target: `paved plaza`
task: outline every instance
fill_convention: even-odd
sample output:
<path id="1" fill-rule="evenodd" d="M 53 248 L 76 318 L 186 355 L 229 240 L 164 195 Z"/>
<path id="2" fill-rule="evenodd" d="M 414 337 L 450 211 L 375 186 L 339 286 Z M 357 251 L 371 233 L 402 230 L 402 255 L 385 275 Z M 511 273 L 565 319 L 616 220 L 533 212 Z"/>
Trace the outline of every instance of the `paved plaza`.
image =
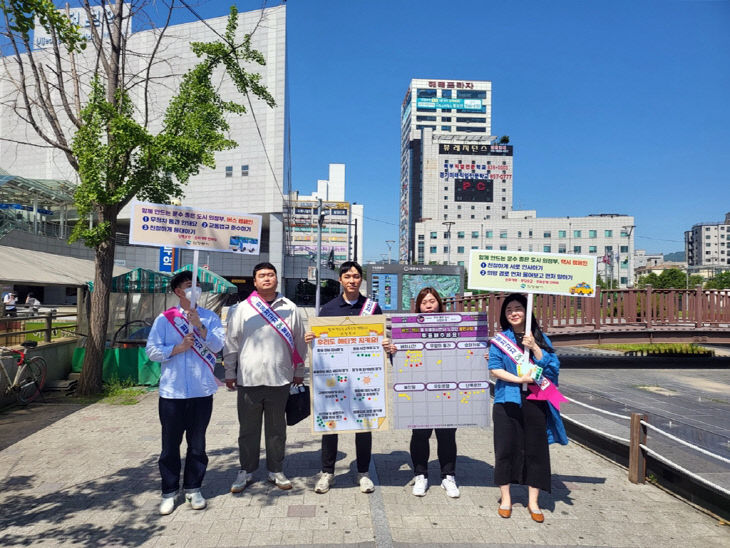
<path id="1" fill-rule="evenodd" d="M 460 499 L 448 499 L 439 485 L 434 439 L 430 465 L 431 488 L 423 499 L 410 495 L 409 431 L 380 432 L 374 435 L 374 462 L 370 472 L 378 487 L 372 495 L 362 495 L 353 483 L 354 439 L 342 434 L 335 487 L 328 494 L 316 495 L 312 490 L 319 463 L 319 439 L 311 435 L 306 421 L 290 429 L 285 471 L 295 483 L 292 491 L 282 491 L 265 482 L 265 460 L 253 483 L 241 495 L 231 495 L 228 489 L 237 472 L 237 427 L 235 395 L 222 388 L 215 397 L 214 411 L 208 434 L 209 469 L 203 487 L 210 506 L 204 511 L 195 511 L 183 503 L 170 517 L 157 515 L 159 499 L 157 461 L 160 441 L 156 390 L 147 394 L 137 406 L 115 406 L 99 403 L 85 407 L 52 402 L 0 413 L 0 485 L 0 543 L 4 546 L 29 545 L 37 546 L 164 546 L 355 545 L 368 546 L 452 545 L 645 546 L 730 547 L 730 528 L 653 485 L 631 485 L 624 469 L 575 444 L 552 447 L 553 493 L 540 496 L 546 519 L 542 525 L 532 522 L 525 507 L 526 492 L 515 488 L 513 518 L 506 520 L 497 516 L 498 489 L 492 485 L 493 457 L 491 430 L 460 429 L 457 434 L 458 449 L 457 476 L 461 489 Z"/>

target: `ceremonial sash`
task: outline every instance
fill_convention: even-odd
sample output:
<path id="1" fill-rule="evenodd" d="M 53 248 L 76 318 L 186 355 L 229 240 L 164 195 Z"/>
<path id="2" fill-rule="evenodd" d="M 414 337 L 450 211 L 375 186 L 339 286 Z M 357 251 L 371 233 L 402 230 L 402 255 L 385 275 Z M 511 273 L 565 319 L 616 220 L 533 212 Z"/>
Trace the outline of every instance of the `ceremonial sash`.
<path id="1" fill-rule="evenodd" d="M 549 401 L 558 411 L 560 408 L 560 403 L 567 400 L 553 383 L 542 374 L 536 380 L 536 382 L 528 384 L 528 389 L 530 392 L 526 399 L 541 401 Z M 501 350 L 511 360 L 518 366 L 525 353 L 519 347 L 503 334 L 500 333 L 493 338 L 491 342 Z M 535 365 L 531 358 L 528 363 Z"/>
<path id="2" fill-rule="evenodd" d="M 377 307 L 377 302 L 371 299 L 367 298 L 364 303 L 358 316 L 366 316 L 373 315 L 375 311 L 376 305 Z"/>
<path id="3" fill-rule="evenodd" d="M 297 350 L 295 346 L 294 337 L 289 327 L 283 319 L 254 291 L 247 299 L 248 304 L 253 307 L 287 344 L 290 349 L 295 368 L 304 362 Z"/>
<path id="4" fill-rule="evenodd" d="M 176 306 L 163 312 L 164 315 L 179 334 L 184 337 L 192 332 L 193 336 L 193 344 L 192 349 L 197 356 L 206 364 L 212 373 L 213 373 L 216 362 L 216 355 L 209 350 L 206 346 L 204 340 L 198 330 L 192 326 L 185 316 L 183 316 Z"/>

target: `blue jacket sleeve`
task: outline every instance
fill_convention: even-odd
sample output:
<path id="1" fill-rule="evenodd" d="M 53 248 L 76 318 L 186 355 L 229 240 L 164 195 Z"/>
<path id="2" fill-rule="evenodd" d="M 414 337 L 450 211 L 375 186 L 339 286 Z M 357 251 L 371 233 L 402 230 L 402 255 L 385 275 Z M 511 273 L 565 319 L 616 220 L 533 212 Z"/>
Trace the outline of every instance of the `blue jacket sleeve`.
<path id="1" fill-rule="evenodd" d="M 488 370 L 501 369 L 508 370 L 508 369 L 504 361 L 506 358 L 502 351 L 493 344 L 490 344 L 489 353 Z"/>
<path id="2" fill-rule="evenodd" d="M 543 358 L 535 363 L 539 366 L 543 368 L 543 373 L 548 379 L 557 384 L 558 384 L 558 380 L 560 365 L 558 357 L 555 353 L 548 352 L 543 350 Z M 551 342 L 546 335 L 545 338 L 546 342 L 552 347 Z"/>
<path id="3" fill-rule="evenodd" d="M 223 348 L 225 340 L 225 330 L 220 319 L 217 314 L 211 313 L 206 324 L 207 332 L 205 343 L 209 350 L 214 353 L 220 352 Z"/>
<path id="4" fill-rule="evenodd" d="M 168 359 L 176 343 L 171 341 L 165 341 L 166 324 L 167 320 L 161 315 L 155 319 L 147 339 L 146 350 L 148 358 L 152 361 L 160 363 Z"/>

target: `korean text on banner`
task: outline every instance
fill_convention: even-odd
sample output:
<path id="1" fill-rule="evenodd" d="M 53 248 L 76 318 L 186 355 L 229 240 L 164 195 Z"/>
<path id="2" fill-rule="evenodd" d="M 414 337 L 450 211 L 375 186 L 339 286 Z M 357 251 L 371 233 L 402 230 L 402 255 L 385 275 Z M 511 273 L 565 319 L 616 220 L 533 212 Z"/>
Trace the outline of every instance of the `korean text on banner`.
<path id="1" fill-rule="evenodd" d="M 311 382 L 313 433 L 332 433 L 383 430 L 387 428 L 387 384 L 386 355 L 382 345 L 385 334 L 385 315 L 352 317 L 327 317 L 310 319 L 310 327 L 315 336 L 312 352 Z"/>
<path id="2" fill-rule="evenodd" d="M 395 429 L 427 428 L 488 427 L 490 414 L 488 372 L 484 355 L 488 350 L 488 322 L 486 314 L 468 313 L 450 313 L 416 314 L 392 315 L 392 338 L 397 350 L 393 358 L 392 423 Z"/>
<path id="3" fill-rule="evenodd" d="M 591 256 L 512 251 L 471 250 L 468 278 L 469 282 L 469 289 L 474 289 L 507 292 L 536 293 L 590 297 L 595 296 L 596 270 L 596 257 Z"/>
<path id="4" fill-rule="evenodd" d="M 199 209 L 168 205 L 139 202 L 132 202 L 129 244 L 155 246 L 167 246 L 184 249 L 249 254 L 255 255 L 259 254 L 261 235 L 261 216 Z"/>

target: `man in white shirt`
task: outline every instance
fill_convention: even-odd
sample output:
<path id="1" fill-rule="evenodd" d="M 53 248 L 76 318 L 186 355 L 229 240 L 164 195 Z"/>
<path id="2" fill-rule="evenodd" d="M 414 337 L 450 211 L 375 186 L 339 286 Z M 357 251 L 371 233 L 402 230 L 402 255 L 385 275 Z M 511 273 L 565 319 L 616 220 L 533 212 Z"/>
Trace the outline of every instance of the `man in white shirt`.
<path id="1" fill-rule="evenodd" d="M 228 322 L 225 345 L 223 353 L 226 383 L 229 389 L 237 388 L 238 401 L 240 470 L 231 488 L 232 493 L 242 492 L 252 480 L 252 473 L 258 469 L 261 437 L 262 417 L 265 424 L 265 439 L 268 480 L 281 489 L 291 489 L 292 485 L 283 472 L 286 437 L 285 409 L 291 383 L 302 383 L 303 359 L 306 355 L 307 345 L 304 341 L 305 330 L 296 306 L 289 300 L 277 292 L 278 280 L 275 267 L 269 263 L 260 263 L 253 268 L 255 290 L 246 301 L 239 303 Z"/>
<path id="2" fill-rule="evenodd" d="M 173 276 L 170 283 L 173 293 L 179 298 L 180 304 L 160 314 L 155 320 L 148 337 L 146 349 L 149 360 L 161 363 L 161 375 L 159 383 L 159 415 L 162 428 L 162 451 L 158 462 L 162 480 L 162 501 L 159 508 L 160 515 L 170 514 L 174 509 L 178 491 L 181 467 L 180 450 L 183 434 L 186 435 L 187 447 L 183 483 L 186 499 L 195 510 L 206 508 L 206 502 L 200 491 L 207 467 L 208 459 L 205 449 L 206 431 L 212 412 L 213 396 L 218 387 L 213 371 L 217 354 L 223 347 L 225 332 L 219 317 L 213 312 L 201 307 L 192 307 L 192 301 L 198 302 L 199 287 L 192 288 L 192 271 L 183 271 Z M 193 288 L 196 294 L 193 299 Z"/>
<path id="3" fill-rule="evenodd" d="M 16 295 L 12 292 L 8 292 L 3 298 L 3 302 L 5 306 L 5 311 L 4 316 L 17 317 L 16 300 Z"/>

